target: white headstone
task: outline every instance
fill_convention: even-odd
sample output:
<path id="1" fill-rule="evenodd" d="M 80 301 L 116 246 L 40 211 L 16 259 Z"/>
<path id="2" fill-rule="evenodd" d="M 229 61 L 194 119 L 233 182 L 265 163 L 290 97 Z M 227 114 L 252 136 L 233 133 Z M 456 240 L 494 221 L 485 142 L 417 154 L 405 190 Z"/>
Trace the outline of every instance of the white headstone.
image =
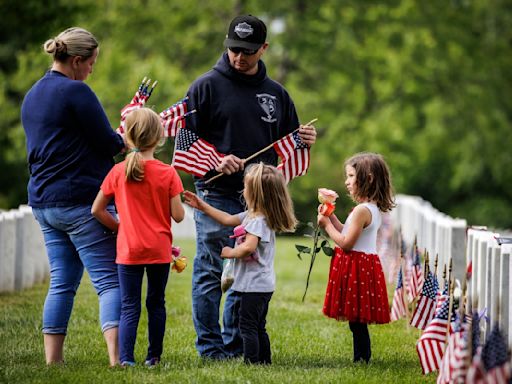
<path id="1" fill-rule="evenodd" d="M 12 292 L 15 288 L 15 279 L 16 261 L 15 257 L 16 251 L 16 220 L 14 214 L 10 212 L 2 212 L 0 215 L 0 292 Z"/>

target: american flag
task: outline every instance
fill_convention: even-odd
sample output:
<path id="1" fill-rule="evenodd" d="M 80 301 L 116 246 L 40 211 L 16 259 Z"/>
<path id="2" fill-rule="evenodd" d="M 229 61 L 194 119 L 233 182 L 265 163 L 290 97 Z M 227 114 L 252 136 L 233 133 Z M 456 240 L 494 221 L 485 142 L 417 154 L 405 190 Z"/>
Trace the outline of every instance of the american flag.
<path id="1" fill-rule="evenodd" d="M 409 302 L 412 302 L 421 292 L 424 281 L 424 276 L 421 264 L 420 255 L 418 247 L 415 244 L 412 249 L 413 255 L 413 259 L 412 268 L 411 272 L 409 276 L 409 281 L 407 285 L 408 287 L 408 294 Z"/>
<path id="2" fill-rule="evenodd" d="M 164 110 L 160 114 L 161 121 L 164 128 L 164 137 L 175 137 L 179 128 L 185 128 L 185 122 L 184 118 L 187 114 L 187 103 L 188 97 L 183 98 L 185 99 L 180 100 Z"/>
<path id="3" fill-rule="evenodd" d="M 470 365 L 468 369 L 466 380 L 467 383 L 472 383 L 483 382 L 484 369 L 482 362 L 482 347 L 480 343 L 480 316 L 478 311 L 473 311 L 471 327 L 471 347 L 472 357 Z"/>
<path id="4" fill-rule="evenodd" d="M 203 177 L 209 171 L 215 168 L 221 162 L 223 155 L 218 152 L 213 145 L 200 138 L 191 130 L 183 128 L 179 130 L 176 139 L 176 145 L 174 155 L 173 164 L 176 168 L 195 175 L 199 177 Z"/>
<path id="5" fill-rule="evenodd" d="M 276 167 L 283 172 L 287 183 L 288 182 L 295 177 L 306 174 L 310 161 L 310 147 L 301 140 L 296 130 L 274 143 L 274 148 L 281 159 L 281 163 Z"/>
<path id="6" fill-rule="evenodd" d="M 156 80 L 150 89 L 149 86 L 151 79 L 146 80 L 145 76 L 131 101 L 126 105 L 125 105 L 121 111 L 121 120 L 120 125 L 117 130 L 118 133 L 125 133 L 125 124 L 126 116 L 131 112 L 136 109 L 142 108 L 145 104 L 151 95 L 153 90 L 157 84 Z"/>
<path id="7" fill-rule="evenodd" d="M 507 347 L 507 343 L 497 323 L 496 323 L 487 340 L 482 349 L 482 361 L 485 371 L 485 382 L 488 383 L 504 384 L 508 383 L 511 375 L 510 372 L 510 358 Z"/>
<path id="8" fill-rule="evenodd" d="M 435 314 L 436 302 L 439 288 L 437 280 L 430 270 L 423 285 L 419 300 L 411 320 L 410 324 L 419 329 L 424 330 Z"/>
<path id="9" fill-rule="evenodd" d="M 445 300 L 439 311 L 436 313 L 434 318 L 427 327 L 417 342 L 416 347 L 422 369 L 424 374 L 437 370 L 441 363 L 444 351 L 448 322 L 449 304 L 450 300 Z"/>
<path id="10" fill-rule="evenodd" d="M 478 384 L 486 384 L 484 377 L 485 372 L 482 361 L 482 346 L 479 346 L 476 350 L 469 367 L 467 372 L 466 379 L 465 383 Z"/>
<path id="11" fill-rule="evenodd" d="M 391 321 L 395 321 L 405 316 L 406 316 L 406 305 L 405 301 L 403 284 L 402 271 L 402 267 L 400 267 L 398 274 L 398 280 L 393 299 L 391 311 Z"/>
<path id="12" fill-rule="evenodd" d="M 448 345 L 444 354 L 442 362 L 439 371 L 439 375 L 437 380 L 437 384 L 459 383 L 464 382 L 467 372 L 470 352 L 468 347 L 469 329 L 469 324 L 464 322 L 457 321 L 454 327 L 454 332 L 449 336 Z"/>

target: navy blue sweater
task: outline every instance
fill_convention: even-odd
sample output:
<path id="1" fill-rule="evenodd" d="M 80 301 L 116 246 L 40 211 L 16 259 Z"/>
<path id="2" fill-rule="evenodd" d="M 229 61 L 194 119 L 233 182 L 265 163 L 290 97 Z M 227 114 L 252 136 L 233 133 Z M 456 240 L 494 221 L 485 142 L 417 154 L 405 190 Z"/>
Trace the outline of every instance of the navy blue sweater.
<path id="1" fill-rule="evenodd" d="M 232 154 L 244 159 L 299 127 L 299 122 L 294 104 L 284 87 L 267 76 L 264 62 L 259 60 L 258 73 L 250 76 L 241 74 L 230 66 L 228 56 L 224 53 L 213 68 L 195 81 L 191 86 L 188 92 L 190 108 L 199 111 L 187 120 L 187 128 L 195 131 L 202 138 L 215 146 L 220 153 Z M 227 193 L 235 193 L 243 190 L 243 171 L 229 176 L 225 175 L 208 184 L 208 188 L 214 188 Z M 278 158 L 274 150 L 270 149 L 250 162 L 263 162 L 276 165 Z M 216 171 L 210 171 L 203 179 L 207 179 L 216 174 Z"/>
<path id="2" fill-rule="evenodd" d="M 26 95 L 21 108 L 21 118 L 26 135 L 26 139 L 30 178 L 28 186 L 29 205 L 36 207 L 68 206 L 78 204 L 91 204 L 99 190 L 102 181 L 114 163 L 113 158 L 124 146 L 121 136 L 114 132 L 100 103 L 93 91 L 84 82 L 72 80 L 57 71 L 48 71 L 29 91 Z"/>

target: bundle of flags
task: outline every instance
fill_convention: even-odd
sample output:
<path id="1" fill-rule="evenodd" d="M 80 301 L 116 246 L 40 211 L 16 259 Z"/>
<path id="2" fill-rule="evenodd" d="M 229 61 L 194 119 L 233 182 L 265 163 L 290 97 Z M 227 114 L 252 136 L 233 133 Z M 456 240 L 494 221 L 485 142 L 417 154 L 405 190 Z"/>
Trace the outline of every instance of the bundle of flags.
<path id="1" fill-rule="evenodd" d="M 188 96 L 165 109 L 159 114 L 164 130 L 164 137 L 175 137 L 179 129 L 185 127 L 185 118 L 190 115 L 196 112 L 196 110 L 188 111 L 187 113 L 187 104 Z M 134 110 L 144 107 L 147 101 L 150 97 L 157 84 L 157 80 L 150 87 L 151 79 L 144 77 L 131 101 L 121 110 L 121 120 L 120 125 L 117 130 L 117 132 L 123 134 L 126 130 L 125 121 L 128 114 Z"/>
<path id="2" fill-rule="evenodd" d="M 179 129 L 185 128 L 185 118 L 190 115 L 196 112 L 196 110 L 194 110 L 187 112 L 187 103 L 188 97 L 185 98 L 172 105 L 161 112 L 160 115 L 161 121 L 164 128 L 164 137 L 175 137 L 177 134 Z"/>
<path id="3" fill-rule="evenodd" d="M 117 130 L 117 132 L 122 134 L 125 133 L 125 124 L 126 116 L 131 112 L 136 109 L 143 108 L 153 91 L 157 84 L 156 80 L 150 88 L 151 79 L 147 79 L 145 76 L 131 101 L 121 110 L 121 120 L 120 125 Z"/>

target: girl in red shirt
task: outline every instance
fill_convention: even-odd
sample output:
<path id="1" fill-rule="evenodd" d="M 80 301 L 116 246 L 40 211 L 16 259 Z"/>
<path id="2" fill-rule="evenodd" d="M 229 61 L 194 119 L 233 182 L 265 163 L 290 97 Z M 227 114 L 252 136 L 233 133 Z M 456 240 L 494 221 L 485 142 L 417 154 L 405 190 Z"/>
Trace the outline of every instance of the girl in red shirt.
<path id="1" fill-rule="evenodd" d="M 117 234 L 117 260 L 121 294 L 121 316 L 119 326 L 119 345 L 121 366 L 135 366 L 134 349 L 137 329 L 141 311 L 141 292 L 143 276 L 146 270 L 148 282 L 146 304 L 148 312 L 148 328 L 149 344 L 145 365 L 154 365 L 159 363 L 162 352 L 166 318 L 165 301 L 165 288 L 167 283 L 171 260 L 172 235 L 171 230 L 171 217 L 178 223 L 185 217 L 180 195 L 183 190 L 182 183 L 176 171 L 172 166 L 155 159 L 154 153 L 163 136 L 163 128 L 158 115 L 149 108 L 141 108 L 130 113 L 126 118 L 126 141 L 130 150 L 124 161 L 115 165 L 106 177 L 92 207 L 92 214 L 103 224 Z M 105 209 L 112 198 L 115 198 L 119 221 Z"/>

